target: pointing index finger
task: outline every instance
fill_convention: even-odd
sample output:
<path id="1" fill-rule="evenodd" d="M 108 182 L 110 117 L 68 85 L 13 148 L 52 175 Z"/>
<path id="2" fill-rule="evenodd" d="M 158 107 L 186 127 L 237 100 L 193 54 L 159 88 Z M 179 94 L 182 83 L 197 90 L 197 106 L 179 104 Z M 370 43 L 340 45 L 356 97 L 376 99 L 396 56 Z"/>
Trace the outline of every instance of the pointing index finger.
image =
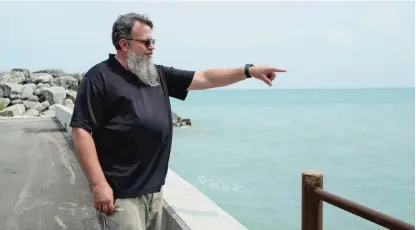
<path id="1" fill-rule="evenodd" d="M 270 70 L 274 72 L 287 72 L 287 70 L 282 68 L 278 68 L 272 67 L 271 68 Z"/>
<path id="2" fill-rule="evenodd" d="M 275 71 L 278 72 L 287 72 L 287 70 L 285 69 L 279 68 L 275 68 Z"/>

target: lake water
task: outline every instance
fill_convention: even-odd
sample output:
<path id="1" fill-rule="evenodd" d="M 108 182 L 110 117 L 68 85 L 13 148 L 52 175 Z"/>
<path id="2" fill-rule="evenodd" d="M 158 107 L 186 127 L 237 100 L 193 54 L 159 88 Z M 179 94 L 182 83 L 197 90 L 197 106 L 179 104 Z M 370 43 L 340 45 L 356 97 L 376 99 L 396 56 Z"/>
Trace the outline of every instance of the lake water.
<path id="1" fill-rule="evenodd" d="M 303 170 L 314 169 L 324 172 L 324 189 L 338 195 L 414 224 L 414 179 L 415 127 L 414 88 L 407 89 L 332 89 L 310 90 L 224 90 L 192 91 L 184 102 L 172 99 L 173 110 L 181 116 L 192 120 L 193 126 L 188 128 L 175 128 L 173 149 L 170 167 L 249 229 L 262 230 L 273 229 L 298 230 L 301 226 L 301 175 Z M 323 217 L 323 229 L 385 229 L 325 203 Z"/>

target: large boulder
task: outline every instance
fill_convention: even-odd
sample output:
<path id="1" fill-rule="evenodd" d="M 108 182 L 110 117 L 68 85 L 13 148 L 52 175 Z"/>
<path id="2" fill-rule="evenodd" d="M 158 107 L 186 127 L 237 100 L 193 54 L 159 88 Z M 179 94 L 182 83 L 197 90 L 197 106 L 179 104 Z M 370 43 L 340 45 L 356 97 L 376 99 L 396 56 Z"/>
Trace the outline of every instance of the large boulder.
<path id="1" fill-rule="evenodd" d="M 0 111 L 0 117 L 10 117 L 19 116 L 23 115 L 26 111 L 25 109 L 25 105 L 21 104 L 17 104 L 8 107 Z"/>
<path id="2" fill-rule="evenodd" d="M 66 97 L 66 91 L 64 87 L 57 86 L 53 86 L 49 88 L 44 88 L 42 92 L 42 95 L 45 101 L 47 101 L 51 104 L 63 104 L 64 101 Z"/>
<path id="3" fill-rule="evenodd" d="M 0 83 L 23 83 L 25 82 L 32 77 L 32 74 L 30 70 L 24 69 L 20 69 L 17 68 L 13 69 L 9 72 L 0 73 Z"/>
<path id="4" fill-rule="evenodd" d="M 8 98 L 0 98 L 0 111 L 7 107 L 10 103 L 12 101 Z"/>
<path id="5" fill-rule="evenodd" d="M 72 100 L 74 102 L 76 101 L 77 93 L 76 91 L 70 91 L 72 90 L 68 91 L 67 92 L 67 97 L 65 98 Z"/>
<path id="6" fill-rule="evenodd" d="M 50 101 L 44 101 L 38 105 L 35 109 L 41 112 L 44 111 L 50 107 L 52 105 L 48 102 Z"/>
<path id="7" fill-rule="evenodd" d="M 0 97 L 6 98 L 7 97 L 11 97 L 9 98 L 14 99 L 16 98 L 21 99 L 21 95 L 23 86 L 19 84 L 15 83 L 11 83 L 9 82 L 7 83 L 0 83 Z"/>
<path id="8" fill-rule="evenodd" d="M 22 99 L 26 99 L 32 97 L 35 89 L 36 89 L 36 84 L 32 83 L 27 84 L 23 85 L 22 90 L 21 88 L 21 93 Z"/>
<path id="9" fill-rule="evenodd" d="M 41 117 L 54 117 L 56 114 L 56 105 L 51 105 L 49 108 L 41 113 L 40 114 Z"/>
<path id="10" fill-rule="evenodd" d="M 35 90 L 33 94 L 33 95 L 37 96 L 41 96 L 42 92 L 44 88 L 49 88 L 50 86 L 50 84 L 48 83 L 38 83 L 36 86 Z"/>
<path id="11" fill-rule="evenodd" d="M 77 78 L 78 84 L 80 83 L 82 79 L 85 74 L 86 73 L 76 73 L 72 74 L 72 78 L 73 76 L 76 80 Z"/>
<path id="12" fill-rule="evenodd" d="M 38 102 L 40 100 L 38 96 L 34 95 L 32 95 L 28 97 L 27 100 L 29 101 L 33 101 Z"/>
<path id="13" fill-rule="evenodd" d="M 37 110 L 40 106 L 41 104 L 42 103 L 33 101 L 29 101 L 25 100 L 27 101 L 23 101 L 24 106 L 25 104 L 26 109 L 33 109 Z"/>
<path id="14" fill-rule="evenodd" d="M 33 73 L 33 77 L 28 80 L 29 83 L 37 83 L 35 84 L 42 83 L 48 83 L 52 82 L 54 78 L 51 74 L 45 73 Z"/>
<path id="15" fill-rule="evenodd" d="M 74 109 L 74 104 L 72 100 L 70 99 L 65 99 L 63 105 L 71 109 Z"/>
<path id="16" fill-rule="evenodd" d="M 54 78 L 61 77 L 69 75 L 69 74 L 64 71 L 61 69 L 42 69 L 44 70 L 39 70 L 32 73 L 45 73 L 50 75 L 54 77 Z"/>
<path id="17" fill-rule="evenodd" d="M 38 110 L 34 109 L 29 109 L 22 115 L 29 117 L 34 117 L 38 116 L 40 112 Z"/>
<path id="18" fill-rule="evenodd" d="M 54 86 L 60 86 L 65 88 L 66 89 L 73 90 L 77 90 L 78 86 L 78 81 L 76 78 L 69 76 L 62 76 L 64 77 L 59 77 L 55 78 L 51 81 L 51 85 Z"/>
<path id="19" fill-rule="evenodd" d="M 21 99 L 13 99 L 11 102 L 12 105 L 19 104 L 23 104 L 23 100 Z"/>

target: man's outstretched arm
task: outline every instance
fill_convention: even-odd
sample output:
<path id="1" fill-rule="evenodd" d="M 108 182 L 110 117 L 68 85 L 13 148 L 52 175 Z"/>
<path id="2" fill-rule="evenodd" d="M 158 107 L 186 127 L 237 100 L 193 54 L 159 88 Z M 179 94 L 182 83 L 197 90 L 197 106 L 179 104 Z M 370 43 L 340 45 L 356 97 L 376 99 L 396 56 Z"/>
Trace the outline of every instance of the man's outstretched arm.
<path id="1" fill-rule="evenodd" d="M 243 80 L 247 78 L 244 67 L 239 68 L 219 69 L 212 69 L 200 71 L 195 72 L 194 78 L 187 90 L 197 90 L 213 88 L 227 86 L 238 82 Z M 273 67 L 269 66 L 251 66 L 248 70 L 250 76 L 259 80 L 263 81 L 270 86 L 272 85 L 272 81 L 275 79 L 278 72 L 286 72 L 286 70 Z"/>

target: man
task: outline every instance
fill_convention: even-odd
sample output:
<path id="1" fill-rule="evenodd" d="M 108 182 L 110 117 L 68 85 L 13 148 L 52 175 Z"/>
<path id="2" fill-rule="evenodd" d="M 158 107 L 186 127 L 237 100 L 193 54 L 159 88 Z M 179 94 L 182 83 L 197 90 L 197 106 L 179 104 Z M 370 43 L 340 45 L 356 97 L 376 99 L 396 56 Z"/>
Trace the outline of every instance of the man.
<path id="1" fill-rule="evenodd" d="M 117 54 L 110 54 L 108 59 L 90 68 L 80 83 L 71 122 L 70 124 L 79 162 L 91 186 L 95 208 L 98 212 L 102 229 L 146 229 L 159 230 L 161 225 L 162 203 L 162 190 L 167 172 L 172 140 L 172 115 L 169 97 L 185 100 L 189 90 L 199 90 L 225 86 L 241 81 L 250 77 L 261 80 L 271 86 L 277 72 L 286 72 L 283 70 L 271 67 L 246 65 L 239 68 L 197 71 L 181 70 L 151 63 L 155 44 L 152 35 L 153 23 L 146 16 L 130 13 L 118 17 L 113 26 L 112 39 Z"/>

